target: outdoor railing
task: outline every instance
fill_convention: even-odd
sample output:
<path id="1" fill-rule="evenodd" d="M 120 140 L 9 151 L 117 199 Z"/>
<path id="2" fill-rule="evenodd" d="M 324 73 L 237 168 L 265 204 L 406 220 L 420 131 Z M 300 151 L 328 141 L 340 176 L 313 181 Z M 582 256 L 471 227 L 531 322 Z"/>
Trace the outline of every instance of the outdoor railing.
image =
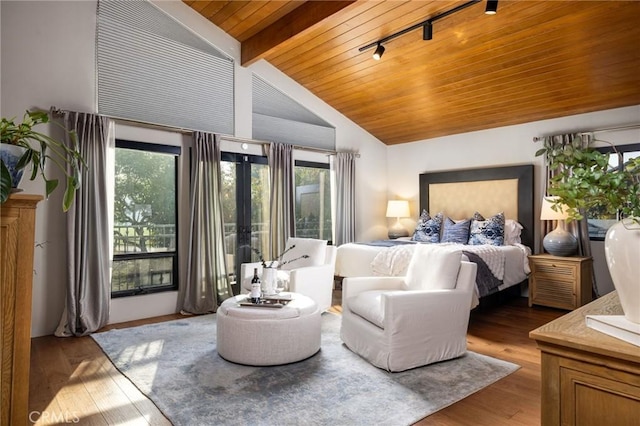
<path id="1" fill-rule="evenodd" d="M 176 226 L 173 224 L 144 224 L 140 225 L 118 225 L 114 226 L 114 253 L 118 254 L 148 252 L 165 251 L 171 251 L 175 250 L 176 244 Z"/>

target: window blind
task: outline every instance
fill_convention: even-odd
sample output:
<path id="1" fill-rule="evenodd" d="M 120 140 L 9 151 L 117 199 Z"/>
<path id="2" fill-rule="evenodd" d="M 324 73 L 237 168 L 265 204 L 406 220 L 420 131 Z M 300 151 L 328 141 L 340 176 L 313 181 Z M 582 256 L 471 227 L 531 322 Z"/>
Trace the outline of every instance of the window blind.
<path id="1" fill-rule="evenodd" d="M 98 93 L 98 110 L 101 114 L 144 122 L 232 135 L 234 131 L 234 65 L 233 60 L 149 2 L 145 1 L 98 1 L 97 49 Z"/>
<path id="2" fill-rule="evenodd" d="M 252 131 L 254 139 L 272 141 L 329 150 L 335 150 L 335 128 L 330 124 L 259 77 L 254 74 L 253 79 Z"/>

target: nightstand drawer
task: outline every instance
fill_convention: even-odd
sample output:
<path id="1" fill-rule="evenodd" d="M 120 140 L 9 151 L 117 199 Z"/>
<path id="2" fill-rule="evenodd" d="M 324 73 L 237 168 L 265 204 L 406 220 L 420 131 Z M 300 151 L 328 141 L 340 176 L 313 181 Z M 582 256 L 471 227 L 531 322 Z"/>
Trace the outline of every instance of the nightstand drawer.
<path id="1" fill-rule="evenodd" d="M 551 279 L 556 281 L 560 281 L 574 282 L 578 274 L 578 265 L 554 262 L 543 261 L 543 262 L 534 262 L 532 271 L 538 277 Z"/>

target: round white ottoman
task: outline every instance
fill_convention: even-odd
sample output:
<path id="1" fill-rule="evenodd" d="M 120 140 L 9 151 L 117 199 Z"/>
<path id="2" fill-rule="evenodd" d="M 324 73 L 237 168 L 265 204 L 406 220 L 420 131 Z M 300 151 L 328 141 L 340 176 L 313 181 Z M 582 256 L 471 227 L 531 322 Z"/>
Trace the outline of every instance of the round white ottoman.
<path id="1" fill-rule="evenodd" d="M 316 303 L 310 298 L 297 293 L 282 293 L 291 295 L 293 300 L 281 308 L 240 306 L 239 302 L 245 301 L 248 295 L 239 295 L 225 300 L 217 310 L 217 351 L 222 358 L 235 363 L 257 366 L 279 365 L 303 360 L 315 354 L 320 349 L 321 333 L 321 314 Z"/>

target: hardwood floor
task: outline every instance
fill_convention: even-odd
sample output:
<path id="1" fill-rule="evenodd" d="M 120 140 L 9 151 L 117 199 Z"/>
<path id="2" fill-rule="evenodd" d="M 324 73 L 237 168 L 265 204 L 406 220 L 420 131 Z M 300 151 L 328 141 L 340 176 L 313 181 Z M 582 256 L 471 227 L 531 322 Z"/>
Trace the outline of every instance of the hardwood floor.
<path id="1" fill-rule="evenodd" d="M 170 425 L 170 423 L 148 399 L 123 376 L 119 373 L 91 338 L 59 338 L 47 336 L 32 339 L 30 394 L 30 420 L 39 425 L 63 424 L 100 425 Z M 540 357 L 534 341 L 527 336 L 530 331 L 566 313 L 564 311 L 541 307 L 528 308 L 526 299 L 518 298 L 499 306 L 472 313 L 468 335 L 468 348 L 473 351 L 516 363 L 523 368 L 494 384 L 420 421 L 417 425 L 540 425 Z M 104 329 L 122 328 L 183 317 L 177 314 L 109 326 Z M 332 311 L 340 313 L 340 292 L 336 292 Z"/>

